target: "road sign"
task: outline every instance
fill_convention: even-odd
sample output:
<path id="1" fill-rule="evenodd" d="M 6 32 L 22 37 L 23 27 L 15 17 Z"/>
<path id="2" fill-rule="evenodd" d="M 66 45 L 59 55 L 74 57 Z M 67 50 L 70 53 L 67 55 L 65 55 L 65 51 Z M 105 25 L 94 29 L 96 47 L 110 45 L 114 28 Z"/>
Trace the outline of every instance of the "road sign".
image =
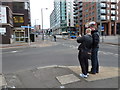
<path id="1" fill-rule="evenodd" d="M 21 28 L 33 28 L 35 27 L 27 26 L 21 26 Z"/>
<path id="2" fill-rule="evenodd" d="M 104 31 L 104 26 L 102 26 L 101 29 L 101 31 Z"/>

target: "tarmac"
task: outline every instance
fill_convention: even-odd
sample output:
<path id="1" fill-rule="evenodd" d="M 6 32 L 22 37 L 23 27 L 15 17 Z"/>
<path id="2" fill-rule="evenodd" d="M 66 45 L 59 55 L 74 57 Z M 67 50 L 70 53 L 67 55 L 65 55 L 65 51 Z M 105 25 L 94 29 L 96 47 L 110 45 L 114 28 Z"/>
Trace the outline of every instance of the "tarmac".
<path id="1" fill-rule="evenodd" d="M 12 73 L 6 74 L 0 74 L 0 87 L 7 88 L 117 88 L 119 87 L 118 83 L 119 73 L 118 73 L 120 69 L 117 67 L 104 67 L 100 66 L 100 71 L 98 74 L 94 75 L 91 74 L 87 77 L 89 78 L 83 78 L 78 75 L 81 73 L 81 68 L 78 66 L 65 66 L 51 65 L 53 66 L 38 67 L 26 70 L 23 70 Z M 34 42 L 29 45 L 28 43 L 16 43 L 12 44 L 0 45 L 0 48 L 4 49 L 9 48 L 14 48 L 31 47 L 45 47 L 57 44 L 54 42 L 49 41 L 45 40 L 44 42 L 42 41 L 38 42 Z M 100 43 L 116 45 L 120 45 L 119 42 L 119 36 L 102 36 L 104 37 L 100 37 Z M 90 66 L 89 68 L 91 68 Z M 115 83 L 112 83 L 113 82 Z"/>

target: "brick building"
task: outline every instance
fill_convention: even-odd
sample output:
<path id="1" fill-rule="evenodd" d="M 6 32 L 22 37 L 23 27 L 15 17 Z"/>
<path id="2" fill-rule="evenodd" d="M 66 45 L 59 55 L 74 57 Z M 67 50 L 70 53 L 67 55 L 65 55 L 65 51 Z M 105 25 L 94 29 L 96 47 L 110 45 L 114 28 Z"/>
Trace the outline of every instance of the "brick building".
<path id="1" fill-rule="evenodd" d="M 86 1 L 84 0 L 84 2 L 81 0 L 74 0 L 74 12 L 75 10 L 74 15 L 75 15 L 74 18 L 76 28 L 78 29 L 80 34 L 85 34 L 85 24 L 90 21 L 94 21 L 97 22 L 97 25 L 100 33 L 104 35 L 116 35 L 117 30 L 116 28 L 118 20 L 118 8 L 117 4 L 118 4 L 116 0 L 98 0 L 96 3 L 96 0 Z M 105 30 L 101 31 L 101 27 L 105 28 L 103 29 Z"/>

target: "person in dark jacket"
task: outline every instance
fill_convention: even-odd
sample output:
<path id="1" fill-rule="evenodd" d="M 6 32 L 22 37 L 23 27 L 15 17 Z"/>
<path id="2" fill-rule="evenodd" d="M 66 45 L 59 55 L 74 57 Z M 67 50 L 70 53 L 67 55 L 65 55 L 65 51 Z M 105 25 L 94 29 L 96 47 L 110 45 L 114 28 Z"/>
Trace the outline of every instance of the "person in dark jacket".
<path id="1" fill-rule="evenodd" d="M 88 75 L 88 60 L 91 48 L 92 42 L 91 29 L 86 29 L 86 35 L 84 35 L 82 36 L 77 38 L 77 42 L 80 43 L 81 43 L 78 48 L 79 51 L 78 56 L 78 57 L 82 71 L 82 75 L 81 73 L 80 76 L 86 78 L 88 77 L 87 73 Z"/>
<path id="2" fill-rule="evenodd" d="M 97 29 L 96 28 L 96 23 L 94 21 L 89 23 L 89 29 L 90 27 L 92 31 L 91 32 L 93 40 L 92 48 L 91 57 L 91 61 L 92 67 L 90 73 L 93 74 L 99 73 L 99 64 L 98 57 L 99 43 L 100 39 L 99 38 L 99 34 Z"/>

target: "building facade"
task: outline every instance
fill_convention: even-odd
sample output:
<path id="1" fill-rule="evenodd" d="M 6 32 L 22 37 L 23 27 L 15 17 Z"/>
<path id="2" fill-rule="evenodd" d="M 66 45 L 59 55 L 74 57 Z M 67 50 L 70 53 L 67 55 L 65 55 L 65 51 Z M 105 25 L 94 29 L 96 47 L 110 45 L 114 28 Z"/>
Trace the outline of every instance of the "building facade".
<path id="1" fill-rule="evenodd" d="M 29 0 L 14 0 L 16 1 L 12 0 L 11 2 L 8 2 L 4 0 L 2 2 L 2 7 L 8 7 L 9 9 L 9 11 L 6 11 L 7 19 L 7 21 L 8 19 L 7 24 L 10 24 L 11 26 L 11 28 L 7 28 L 2 21 L 2 29 L 3 27 L 6 28 L 6 34 L 4 35 L 2 35 L 2 40 L 3 38 L 2 43 L 5 44 L 9 44 L 15 42 L 26 42 L 28 39 L 28 29 L 20 27 L 23 26 L 27 26 L 29 23 L 29 25 L 31 24 L 30 19 L 30 4 Z"/>
<path id="2" fill-rule="evenodd" d="M 50 27 L 52 30 L 54 34 L 62 34 L 62 32 L 67 32 L 71 30 L 72 28 L 73 30 L 74 25 L 73 10 L 73 0 L 55 0 L 54 3 L 54 9 L 51 14 L 50 17 Z"/>
<path id="3" fill-rule="evenodd" d="M 0 6 L 0 13 L 1 17 L 0 18 L 0 22 L 2 25 L 0 28 L 0 34 L 2 38 L 1 42 L 0 43 L 6 43 L 4 44 L 11 43 L 12 43 L 13 39 L 13 30 L 12 32 L 13 27 L 13 23 L 12 14 L 12 10 L 7 6 Z"/>
<path id="4" fill-rule="evenodd" d="M 85 34 L 85 24 L 90 21 L 95 21 L 97 24 L 99 31 L 101 34 L 102 35 L 116 35 L 117 31 L 116 30 L 118 29 L 116 29 L 118 17 L 118 11 L 117 0 L 98 0 L 96 3 L 96 0 L 88 1 L 83 0 L 85 1 L 84 2 L 81 0 L 74 0 L 74 9 L 75 13 L 74 11 L 75 26 L 77 30 L 78 30 L 80 34 Z"/>

